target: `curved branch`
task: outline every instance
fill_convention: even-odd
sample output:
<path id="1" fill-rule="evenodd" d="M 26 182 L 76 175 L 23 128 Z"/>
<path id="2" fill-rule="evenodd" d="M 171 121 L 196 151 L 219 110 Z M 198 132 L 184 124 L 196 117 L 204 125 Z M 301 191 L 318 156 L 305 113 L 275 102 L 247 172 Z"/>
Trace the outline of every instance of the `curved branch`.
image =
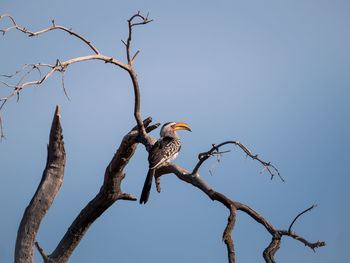
<path id="1" fill-rule="evenodd" d="M 191 184 L 201 190 L 210 198 L 221 203 L 229 209 L 230 213 L 227 226 L 224 232 L 223 239 L 227 247 L 228 255 L 230 263 L 234 262 L 235 256 L 232 238 L 231 237 L 231 233 L 233 229 L 236 216 L 236 210 L 239 210 L 247 214 L 260 224 L 270 233 L 273 238 L 271 243 L 265 250 L 263 255 L 266 262 L 271 263 L 275 262 L 274 259 L 274 255 L 280 246 L 280 241 L 282 236 L 285 235 L 289 236 L 303 243 L 307 246 L 313 249 L 327 245 L 325 244 L 327 243 L 318 241 L 315 243 L 311 243 L 304 238 L 293 233 L 287 230 L 278 230 L 266 219 L 251 207 L 247 205 L 230 199 L 221 193 L 217 192 L 212 188 L 202 179 L 198 173 L 198 169 L 202 163 L 212 155 L 214 151 L 218 151 L 218 148 L 228 143 L 237 143 L 234 141 L 229 141 L 215 146 L 209 151 L 205 153 L 199 154 L 199 161 L 191 173 L 176 164 L 172 163 L 157 169 L 155 177 L 158 192 L 160 192 L 160 178 L 162 175 L 172 173 L 176 175 L 179 179 Z M 302 213 L 301 213 L 295 218 L 298 218 Z M 249 150 L 249 157 L 251 154 Z M 310 209 L 303 212 L 309 211 Z"/>
<path id="2" fill-rule="evenodd" d="M 17 75 L 25 69 L 26 67 L 31 66 L 32 68 L 27 71 L 17 84 L 13 85 L 6 82 L 0 80 L 0 83 L 8 87 L 14 90 L 6 97 L 0 98 L 0 102 L 5 102 L 11 98 L 16 95 L 19 96 L 20 91 L 24 89 L 25 87 L 30 86 L 43 84 L 55 71 L 60 72 L 63 74 L 69 65 L 80 62 L 94 60 L 99 60 L 116 65 L 125 70 L 129 71 L 130 69 L 128 65 L 123 63 L 120 61 L 111 57 L 105 56 L 101 54 L 91 55 L 79 57 L 67 60 L 68 61 L 61 62 L 57 60 L 55 65 L 36 63 L 38 64 L 27 64 L 21 69 L 17 71 L 11 75 L 3 75 L 4 77 L 11 78 Z M 40 76 L 39 80 L 34 81 L 30 81 L 22 83 L 23 81 L 34 69 L 38 69 Z M 42 78 L 41 74 L 40 67 L 45 67 L 50 69 L 48 73 L 46 73 Z M 64 75 L 62 75 L 63 87 L 65 93 L 68 98 L 68 96 L 64 84 Z M 1 128 L 1 137 L 4 137 L 2 121 L 0 122 Z M 0 107 L 0 117 L 1 113 L 2 107 Z"/>
<path id="3" fill-rule="evenodd" d="M 280 248 L 281 238 L 279 235 L 274 235 L 271 242 L 270 243 L 268 247 L 264 250 L 263 254 L 263 258 L 264 258 L 266 263 L 275 263 L 274 256 L 278 249 Z"/>
<path id="4" fill-rule="evenodd" d="M 133 31 L 133 27 L 140 25 L 144 25 L 149 23 L 153 21 L 148 19 L 149 15 L 145 16 L 141 15 L 138 10 L 137 14 L 133 15 L 128 21 L 129 32 L 127 41 L 122 40 L 126 48 L 126 52 L 129 69 L 128 71 L 132 81 L 134 89 L 134 95 L 135 99 L 134 104 L 134 116 L 137 123 L 140 136 L 142 144 L 144 144 L 148 152 L 151 147 L 155 142 L 152 137 L 148 136 L 143 125 L 140 110 L 140 95 L 139 86 L 138 82 L 137 75 L 133 69 L 132 65 L 136 57 L 140 52 L 139 49 L 131 59 L 131 53 L 130 48 L 132 39 Z M 138 23 L 133 23 L 133 21 L 138 18 L 142 21 Z"/>
<path id="5" fill-rule="evenodd" d="M 235 207 L 231 207 L 230 212 L 230 214 L 228 218 L 228 223 L 224 231 L 223 236 L 223 240 L 227 246 L 228 256 L 229 263 L 234 263 L 235 261 L 235 256 L 234 245 L 231 234 L 233 229 L 235 225 L 236 219 L 236 211 Z"/>
<path id="6" fill-rule="evenodd" d="M 199 154 L 198 157 L 199 160 L 194 169 L 192 173 L 197 173 L 201 165 L 210 157 L 214 155 L 219 154 L 226 153 L 224 152 L 219 152 L 219 148 L 225 145 L 229 144 L 233 144 L 240 147 L 246 154 L 254 160 L 256 160 L 261 163 L 264 167 L 264 169 L 267 169 L 271 176 L 271 180 L 272 178 L 273 180 L 274 174 L 271 169 L 275 170 L 282 181 L 283 182 L 285 181 L 280 174 L 279 170 L 273 165 L 269 162 L 262 161 L 258 156 L 259 155 L 253 155 L 251 151 L 245 146 L 241 143 L 237 141 L 226 141 L 217 145 L 213 144 L 211 149 L 209 151 L 205 152 Z"/>
<path id="7" fill-rule="evenodd" d="M 74 63 L 91 60 L 100 60 L 120 67 L 128 72 L 132 81 L 135 95 L 134 114 L 137 124 L 123 139 L 121 144 L 106 170 L 104 181 L 99 193 L 80 213 L 68 230 L 57 247 L 51 255 L 47 256 L 44 251 L 39 249 L 46 262 L 66 262 L 92 223 L 109 207 L 117 200 L 137 200 L 131 195 L 121 191 L 120 185 L 125 176 L 123 170 L 133 155 L 139 142 L 145 145 L 148 151 L 156 140 L 147 133 L 159 125 L 148 126 L 151 119 L 143 121 L 140 112 L 140 94 L 137 76 L 132 66 L 135 59 L 139 52 L 138 50 L 132 58 L 130 48 L 132 37 L 132 30 L 134 26 L 143 25 L 152 21 L 138 13 L 128 19 L 129 33 L 127 41 L 122 41 L 126 47 L 127 59 L 129 63 L 125 64 L 111 57 L 104 56 L 85 38 L 71 30 L 61 26 L 56 26 L 52 20 L 52 27 L 37 32 L 33 32 L 18 26 L 12 16 L 3 14 L 0 18 L 8 17 L 14 25 L 0 31 L 4 34 L 10 30 L 15 29 L 31 36 L 39 35 L 57 29 L 63 30 L 80 39 L 84 42 L 94 51 L 94 55 L 79 57 L 62 62 L 58 60 L 55 65 L 45 64 L 29 64 L 11 75 L 3 75 L 3 77 L 12 78 L 30 66 L 34 67 L 26 72 L 16 85 L 0 81 L 4 85 L 15 90 L 6 97 L 0 99 L 0 113 L 1 137 L 3 137 L 3 131 L 1 115 L 1 110 L 8 99 L 16 95 L 26 86 L 39 85 L 46 81 L 53 73 L 57 71 L 63 74 L 68 66 Z M 174 173 L 181 179 L 200 189 L 212 199 L 224 204 L 230 211 L 228 223 L 224 232 L 223 239 L 227 246 L 229 261 L 234 263 L 235 257 L 231 233 L 234 227 L 237 209 L 246 213 L 259 223 L 263 225 L 273 238 L 264 255 L 266 262 L 274 262 L 273 256 L 279 247 L 281 236 L 286 235 L 298 240 L 313 249 L 324 246 L 326 242 L 311 243 L 304 238 L 291 232 L 292 225 L 303 212 L 296 217 L 288 230 L 276 230 L 272 224 L 249 206 L 232 200 L 211 188 L 199 175 L 198 171 L 203 162 L 213 155 L 220 154 L 219 148 L 227 144 L 233 144 L 240 147 L 249 157 L 260 162 L 269 172 L 273 179 L 273 169 L 284 182 L 277 168 L 270 163 L 265 162 L 260 159 L 241 143 L 236 141 L 228 141 L 217 145 L 213 145 L 212 149 L 199 155 L 199 161 L 191 173 L 177 165 L 171 163 L 158 169 L 156 173 L 156 180 L 157 188 L 160 192 L 159 179 L 163 174 Z M 41 75 L 40 67 L 49 67 L 49 72 L 38 80 L 25 82 L 26 77 L 36 68 Z M 31 247 L 20 249 L 32 253 L 35 240 L 30 240 Z M 24 227 L 21 223 L 17 240 L 26 240 L 20 234 L 20 229 Z M 141 22 L 134 23 L 134 19 L 141 19 Z M 40 193 L 40 185 L 36 194 Z M 35 238 L 36 232 L 30 236 Z M 30 204 L 23 218 L 29 210 Z M 20 241 L 18 246 L 22 245 Z M 39 217 L 39 225 L 41 220 Z M 64 82 L 64 75 L 62 81 Z"/>
<path id="8" fill-rule="evenodd" d="M 52 26 L 43 30 L 35 32 L 30 31 L 25 28 L 19 27 L 12 16 L 8 14 L 5 14 L 0 16 L 0 20 L 6 17 L 10 18 L 13 24 L 13 26 L 5 29 L 0 29 L 0 31 L 4 34 L 9 31 L 13 29 L 16 29 L 24 33 L 29 35 L 29 37 L 37 36 L 53 30 L 57 30 L 57 29 L 65 31 L 74 36 L 80 39 L 84 42 L 93 50 L 95 54 L 100 54 L 100 52 L 92 45 L 90 41 L 89 41 L 81 35 L 65 27 L 55 25 L 55 23 L 53 19 L 52 22 Z"/>
<path id="9" fill-rule="evenodd" d="M 290 225 L 288 231 L 290 234 L 292 231 L 291 232 L 292 228 L 292 227 L 295 222 L 300 216 L 316 207 L 317 207 L 317 204 L 316 204 L 314 205 L 313 205 L 309 208 L 303 211 L 296 216 Z"/>
<path id="10" fill-rule="evenodd" d="M 63 62 L 57 60 L 56 65 L 44 64 L 28 64 L 11 75 L 1 75 L 10 78 L 15 76 L 30 65 L 34 67 L 26 73 L 16 85 L 12 85 L 4 81 L 0 81 L 4 85 L 15 90 L 6 97 L 0 98 L 0 102 L 5 101 L 16 95 L 19 96 L 19 93 L 24 87 L 34 85 L 39 85 L 46 81 L 53 73 L 57 71 L 62 73 L 62 81 L 63 89 L 67 97 L 68 97 L 64 84 L 64 72 L 69 65 L 79 62 L 93 60 L 101 60 L 106 63 L 110 63 L 120 67 L 128 72 L 131 78 L 133 85 L 135 99 L 134 108 L 134 116 L 137 123 L 141 140 L 149 151 L 155 140 L 148 135 L 143 124 L 140 112 L 140 95 L 139 86 L 136 74 L 132 67 L 132 65 L 139 52 L 138 50 L 131 60 L 130 49 L 133 30 L 135 26 L 147 24 L 154 20 L 149 20 L 148 16 L 142 16 L 139 11 L 138 13 L 132 16 L 128 21 L 129 29 L 129 33 L 127 42 L 123 41 L 126 47 L 128 65 L 114 58 L 102 55 L 87 39 L 70 29 L 60 26 L 55 25 L 54 21 L 52 21 L 52 27 L 37 32 L 33 32 L 18 26 L 12 16 L 7 14 L 0 16 L 0 20 L 7 17 L 12 21 L 13 26 L 0 31 L 4 34 L 12 29 L 16 29 L 30 36 L 36 36 L 57 29 L 63 30 L 80 39 L 88 45 L 95 53 L 95 55 L 91 55 L 74 58 Z M 24 79 L 30 74 L 33 69 L 45 66 L 51 69 L 49 72 L 38 80 L 36 81 L 32 81 L 21 84 Z M 0 111 L 0 117 L 1 137 L 4 137 L 3 130 L 2 120 Z M 141 22 L 137 23 L 132 23 L 137 18 L 141 19 Z"/>

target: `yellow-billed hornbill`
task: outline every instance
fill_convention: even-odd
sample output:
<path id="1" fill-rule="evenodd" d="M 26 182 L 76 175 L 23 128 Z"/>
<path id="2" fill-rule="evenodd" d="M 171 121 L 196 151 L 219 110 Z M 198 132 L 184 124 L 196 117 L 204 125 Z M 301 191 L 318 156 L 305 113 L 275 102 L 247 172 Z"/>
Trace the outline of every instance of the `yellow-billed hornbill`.
<path id="1" fill-rule="evenodd" d="M 148 159 L 149 163 L 149 168 L 140 199 L 140 204 L 145 203 L 148 201 L 149 196 L 151 188 L 152 182 L 156 169 L 163 166 L 168 163 L 172 160 L 176 158 L 181 147 L 181 142 L 179 137 L 175 131 L 184 129 L 190 131 L 192 131 L 188 124 L 181 122 L 168 122 L 163 125 L 160 132 L 160 139 L 154 144 L 150 150 Z"/>

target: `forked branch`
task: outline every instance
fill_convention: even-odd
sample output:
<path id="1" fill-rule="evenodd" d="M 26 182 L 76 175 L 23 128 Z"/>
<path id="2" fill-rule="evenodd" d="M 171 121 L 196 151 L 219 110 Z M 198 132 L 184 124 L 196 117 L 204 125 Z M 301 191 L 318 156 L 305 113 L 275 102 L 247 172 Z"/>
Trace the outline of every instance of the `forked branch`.
<path id="1" fill-rule="evenodd" d="M 239 146 L 241 148 L 251 157 L 269 168 L 271 164 L 260 160 L 257 156 L 252 155 L 250 151 L 241 143 L 233 141 L 227 141 L 216 146 L 213 145 L 212 149 L 207 152 L 199 154 L 199 160 L 192 172 L 190 172 L 175 164 L 171 163 L 158 169 L 156 172 L 156 184 L 158 192 L 160 192 L 160 177 L 165 174 L 173 173 L 180 179 L 200 189 L 210 198 L 221 203 L 229 209 L 230 215 L 228 219 L 228 223 L 223 234 L 223 240 L 227 247 L 228 258 L 230 263 L 235 263 L 235 257 L 234 244 L 231 235 L 231 233 L 234 228 L 236 217 L 236 210 L 243 211 L 264 227 L 272 237 L 272 240 L 268 247 L 264 251 L 263 256 L 266 262 L 270 263 L 274 263 L 274 255 L 279 248 L 282 236 L 289 236 L 301 242 L 312 249 L 318 248 L 326 245 L 326 243 L 318 241 L 314 243 L 308 241 L 304 238 L 290 231 L 293 224 L 298 217 L 304 213 L 311 210 L 314 206 L 304 211 L 296 216 L 289 228 L 289 230 L 278 230 L 266 219 L 251 207 L 247 205 L 230 199 L 224 195 L 216 191 L 207 184 L 201 177 L 198 172 L 198 170 L 205 160 L 218 152 L 221 146 L 232 143 Z M 273 166 L 276 171 L 279 170 Z"/>
<path id="2" fill-rule="evenodd" d="M 210 157 L 214 155 L 222 154 L 229 151 L 222 152 L 219 152 L 220 147 L 221 147 L 228 144 L 233 144 L 241 148 L 247 155 L 248 156 L 254 160 L 256 160 L 261 163 L 264 167 L 264 169 L 268 170 L 271 176 L 271 179 L 273 179 L 274 175 L 273 171 L 275 171 L 283 182 L 285 181 L 281 175 L 280 174 L 279 170 L 273 165 L 269 162 L 262 161 L 258 156 L 259 155 L 253 155 L 251 151 L 245 146 L 241 143 L 237 141 L 226 141 L 217 145 L 213 144 L 211 149 L 209 151 L 201 153 L 198 156 L 199 161 L 195 167 L 192 172 L 193 174 L 197 173 L 202 164 Z"/>
<path id="3" fill-rule="evenodd" d="M 52 20 L 52 26 L 47 28 L 40 31 L 34 32 L 22 27 L 18 26 L 15 20 L 12 16 L 8 14 L 0 15 L 0 19 L 9 18 L 13 25 L 5 29 L 0 29 L 0 30 L 3 34 L 4 35 L 9 31 L 14 29 L 22 32 L 26 34 L 30 37 L 37 36 L 53 30 L 62 30 L 69 33 L 69 34 L 73 35 L 78 38 L 84 42 L 93 50 L 95 54 L 99 54 L 100 53 L 91 43 L 91 42 L 81 35 L 75 32 L 71 29 L 69 29 L 65 27 L 56 25 L 54 20 Z"/>
<path id="4" fill-rule="evenodd" d="M 84 236 L 86 232 L 96 219 L 118 200 L 124 200 L 135 201 L 136 199 L 130 194 L 122 191 L 121 186 L 122 181 L 125 177 L 124 169 L 132 157 L 136 149 L 139 142 L 139 136 L 137 127 L 134 127 L 129 133 L 125 135 L 120 145 L 105 171 L 104 180 L 103 184 L 99 192 L 81 211 L 69 228 L 54 251 L 48 256 L 49 262 L 67 262 L 76 247 Z M 149 117 L 142 122 L 146 128 L 146 132 L 150 132 L 160 126 L 160 123 L 150 125 L 152 119 Z"/>
<path id="5" fill-rule="evenodd" d="M 148 150 L 153 142 L 145 130 L 140 112 L 140 94 L 137 76 L 132 67 L 132 65 L 139 51 L 138 50 L 131 60 L 130 48 L 132 37 L 132 31 L 135 26 L 147 24 L 153 20 L 149 20 L 148 15 L 145 17 L 138 12 L 128 20 L 129 30 L 128 38 L 127 42 L 122 41 L 126 46 L 126 50 L 128 63 L 126 64 L 112 57 L 106 56 L 100 53 L 97 49 L 91 42 L 81 35 L 65 27 L 56 25 L 54 21 L 52 21 L 52 26 L 40 31 L 34 32 L 22 27 L 18 26 L 14 18 L 8 14 L 0 15 L 0 21 L 5 18 L 9 18 L 13 25 L 0 31 L 4 34 L 11 30 L 17 30 L 31 36 L 37 36 L 56 29 L 65 31 L 81 40 L 91 48 L 95 54 L 74 58 L 64 61 L 57 60 L 55 65 L 51 64 L 44 64 L 40 63 L 34 64 L 27 64 L 22 68 L 18 70 L 13 74 L 9 75 L 0 75 L 10 79 L 16 76 L 23 71 L 27 70 L 24 75 L 17 84 L 12 84 L 0 80 L 0 83 L 13 90 L 8 95 L 0 99 L 0 122 L 1 138 L 4 137 L 2 116 L 1 116 L 3 105 L 4 107 L 6 101 L 15 96 L 19 97 L 20 91 L 27 86 L 38 85 L 44 83 L 55 71 L 62 73 L 62 82 L 64 93 L 68 96 L 64 84 L 64 73 L 69 65 L 83 61 L 100 60 L 117 66 L 125 70 L 129 73 L 133 84 L 135 96 L 134 110 L 134 114 L 139 130 L 141 139 Z M 39 80 L 24 82 L 27 77 L 36 68 L 40 73 Z M 47 68 L 48 72 L 43 76 L 41 76 L 41 68 Z M 133 23 L 136 18 L 141 19 L 141 22 Z"/>
<path id="6" fill-rule="evenodd" d="M 131 53 L 130 48 L 133 35 L 133 27 L 147 24 L 153 21 L 154 20 L 149 20 L 149 15 L 148 13 L 146 17 L 142 15 L 141 15 L 139 11 L 128 20 L 129 32 L 128 38 L 126 42 L 123 39 L 122 41 L 126 47 L 127 59 L 129 65 L 132 66 L 133 63 L 136 57 L 139 53 L 140 52 L 139 49 L 131 59 Z M 134 23 L 135 18 L 136 19 L 139 19 L 141 22 Z"/>
<path id="7" fill-rule="evenodd" d="M 57 60 L 55 64 L 28 64 L 18 70 L 14 74 L 1 76 L 11 79 L 19 75 L 24 74 L 15 85 L 4 81 L 0 81 L 2 85 L 10 89 L 9 95 L 0 99 L 0 115 L 1 137 L 3 137 L 3 129 L 1 111 L 8 100 L 16 95 L 19 100 L 19 94 L 22 89 L 27 86 L 43 84 L 55 71 L 62 73 L 62 79 L 64 91 L 64 73 L 69 65 L 79 62 L 93 60 L 100 60 L 117 66 L 127 71 L 131 78 L 135 94 L 134 115 L 137 124 L 123 139 L 116 153 L 105 171 L 104 183 L 96 197 L 89 202 L 76 218 L 52 254 L 47 255 L 37 242 L 36 245 L 45 262 L 67 262 L 70 256 L 92 223 L 117 200 L 136 200 L 131 194 L 125 193 L 121 190 L 120 185 L 125 176 L 123 171 L 136 150 L 138 143 L 143 143 L 148 151 L 155 142 L 155 139 L 147 133 L 159 126 L 159 124 L 150 125 L 151 119 L 142 120 L 140 112 L 140 91 L 137 76 L 132 66 L 139 52 L 138 50 L 132 57 L 130 50 L 134 26 L 143 25 L 153 21 L 138 12 L 128 20 L 129 32 L 127 41 L 122 40 L 126 48 L 127 64 L 113 58 L 103 55 L 87 39 L 70 29 L 57 25 L 52 20 L 52 26 L 37 32 L 33 32 L 18 26 L 11 15 L 1 15 L 0 19 L 9 18 L 13 25 L 5 29 L 0 29 L 3 34 L 14 29 L 31 36 L 40 35 L 53 30 L 59 29 L 65 31 L 81 40 L 90 47 L 94 53 L 93 55 L 78 57 L 62 62 Z M 251 151 L 238 141 L 227 141 L 217 145 L 213 145 L 209 151 L 199 154 L 199 160 L 191 173 L 176 164 L 170 163 L 156 170 L 156 180 L 157 188 L 160 192 L 159 180 L 161 176 L 172 172 L 180 179 L 202 190 L 208 197 L 225 205 L 230 211 L 228 222 L 223 235 L 223 240 L 227 247 L 229 263 L 235 263 L 234 245 L 231 234 L 234 228 L 237 210 L 245 212 L 266 229 L 272 235 L 272 241 L 265 250 L 263 255 L 266 262 L 274 262 L 274 255 L 280 246 L 281 236 L 289 236 L 303 243 L 312 249 L 324 246 L 325 242 L 312 243 L 291 231 L 293 224 L 303 213 L 310 211 L 312 207 L 297 215 L 291 224 L 288 230 L 276 230 L 270 222 L 249 206 L 232 200 L 210 187 L 200 176 L 198 171 L 201 166 L 209 157 L 225 153 L 219 148 L 227 144 L 233 144 L 239 147 L 251 158 L 260 162 L 273 178 L 275 172 L 284 181 L 276 167 L 269 162 L 262 161 L 257 155 L 253 155 Z M 22 257 L 33 257 L 33 248 L 37 230 L 39 226 L 36 220 L 35 225 L 30 231 L 30 235 L 25 235 L 28 226 L 21 223 L 16 245 L 16 253 Z M 35 81 L 26 81 L 27 77 L 35 70 L 39 71 L 39 78 Z M 27 209 L 22 221 L 26 218 L 27 212 L 31 205 Z M 61 182 L 56 182 L 55 187 L 59 187 Z M 55 164 L 46 168 L 56 168 Z M 47 69 L 46 73 L 42 74 L 43 69 Z M 37 200 L 35 196 L 32 201 Z M 23 241 L 29 243 L 24 245 Z M 32 262 L 27 260 L 23 262 Z"/>

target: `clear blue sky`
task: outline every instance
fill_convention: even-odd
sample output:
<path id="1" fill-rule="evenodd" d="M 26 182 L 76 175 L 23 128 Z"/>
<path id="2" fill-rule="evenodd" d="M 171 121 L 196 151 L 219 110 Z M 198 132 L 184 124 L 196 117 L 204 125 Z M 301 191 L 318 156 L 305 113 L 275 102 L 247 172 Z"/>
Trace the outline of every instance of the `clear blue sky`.
<path id="1" fill-rule="evenodd" d="M 142 50 L 135 63 L 141 88 L 142 117 L 152 116 L 156 122 L 185 121 L 192 127 L 193 133 L 180 132 L 184 147 L 175 163 L 192 170 L 198 153 L 209 149 L 211 144 L 230 139 L 241 141 L 263 159 L 276 165 L 286 180 L 284 184 L 277 179 L 271 181 L 267 173 L 260 174 L 261 166 L 250 160 L 237 148 L 225 155 L 211 177 L 208 171 L 215 159 L 209 161 L 200 171 L 201 176 L 215 189 L 233 199 L 250 205 L 264 216 L 277 228 L 286 229 L 295 215 L 315 203 L 319 206 L 299 219 L 293 228 L 296 232 L 311 241 L 324 240 L 328 245 L 314 252 L 295 240 L 284 238 L 275 259 L 279 262 L 349 262 L 350 234 L 349 186 L 350 110 L 350 1 L 304 1 L 94 1 L 23 1 L 5 0 L 1 2 L 0 13 L 11 13 L 20 25 L 35 31 L 49 26 L 53 20 L 84 35 L 104 54 L 125 61 L 125 52 L 120 39 L 127 36 L 127 19 L 138 10 L 151 16 L 155 22 L 135 30 L 133 48 Z M 132 86 L 127 74 L 116 67 L 95 61 L 69 66 L 66 75 L 66 88 L 72 100 L 68 101 L 64 95 L 59 74 L 55 75 L 42 86 L 25 88 L 19 102 L 10 101 L 4 110 L 3 117 L 7 139 L 0 144 L 0 206 L 1 210 L 0 239 L 0 262 L 12 262 L 17 229 L 25 208 L 37 188 L 45 163 L 49 129 L 56 104 L 60 104 L 67 155 L 65 180 L 55 202 L 42 223 L 37 240 L 48 254 L 52 251 L 79 212 L 98 192 L 103 180 L 104 171 L 123 136 L 134 124 Z M 70 262 L 227 262 L 226 248 L 221 238 L 229 212 L 220 204 L 212 201 L 200 191 L 169 174 L 161 180 L 162 194 L 157 194 L 153 186 L 149 203 L 141 206 L 136 202 L 118 201 L 93 224 L 72 256 Z M 89 49 L 76 39 L 63 32 L 50 32 L 39 37 L 29 38 L 18 32 L 13 31 L 0 38 L 0 74 L 10 74 L 26 63 L 50 63 L 92 53 Z M 238 213 L 236 226 L 233 232 L 237 262 L 263 262 L 261 254 L 270 241 L 270 236 L 262 227 L 243 213 Z M 124 191 L 139 197 L 147 170 L 147 153 L 141 145 L 126 170 L 127 176 L 122 185 Z M 7 89 L 0 87 L 0 97 L 4 96 Z M 36 261 L 41 262 L 40 256 L 35 252 Z M 0 27 L 9 25 L 1 20 Z M 158 130 L 152 134 L 158 138 Z"/>

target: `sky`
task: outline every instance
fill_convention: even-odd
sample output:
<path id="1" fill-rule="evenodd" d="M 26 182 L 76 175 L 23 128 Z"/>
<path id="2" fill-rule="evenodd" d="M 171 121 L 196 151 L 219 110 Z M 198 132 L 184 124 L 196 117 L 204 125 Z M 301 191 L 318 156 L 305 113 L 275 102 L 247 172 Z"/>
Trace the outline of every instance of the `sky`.
<path id="1" fill-rule="evenodd" d="M 328 244 L 315 252 L 295 240 L 284 237 L 275 258 L 277 262 L 348 262 L 350 245 L 349 175 L 350 115 L 350 2 L 345 0 L 227 1 L 140 1 L 32 1 L 2 0 L 0 12 L 13 15 L 19 25 L 34 31 L 49 27 L 52 20 L 85 36 L 105 55 L 126 61 L 125 50 L 121 40 L 127 37 L 127 19 L 139 10 L 144 14 L 149 12 L 152 23 L 135 29 L 132 50 L 141 50 L 134 64 L 140 83 L 142 117 L 152 116 L 155 122 L 182 121 L 190 125 L 193 132 L 179 132 L 182 142 L 181 152 L 174 162 L 189 170 L 195 166 L 198 153 L 209 150 L 212 145 L 228 140 L 240 141 L 261 158 L 274 164 L 286 180 L 283 184 L 277 177 L 272 180 L 259 164 L 247 158 L 239 148 L 230 146 L 211 176 L 209 170 L 216 158 L 209 159 L 198 172 L 211 187 L 232 199 L 250 205 L 279 229 L 287 229 L 297 214 L 315 203 L 318 207 L 299 218 L 293 227 L 293 231 L 313 242 L 324 241 Z M 2 113 L 6 139 L 0 143 L 0 207 L 2 212 L 0 228 L 0 262 L 12 262 L 18 226 L 24 211 L 39 184 L 46 159 L 46 146 L 55 106 L 60 104 L 67 160 L 63 185 L 39 229 L 37 240 L 47 254 L 51 253 L 82 208 L 97 194 L 103 181 L 104 171 L 123 137 L 134 125 L 132 84 L 127 74 L 115 66 L 96 61 L 70 65 L 65 76 L 65 84 L 70 100 L 64 96 L 60 75 L 56 73 L 42 86 L 24 88 L 18 101 L 8 101 Z M 153 186 L 149 202 L 141 206 L 138 202 L 118 201 L 92 225 L 70 258 L 70 262 L 227 262 L 226 246 L 221 239 L 229 215 L 225 206 L 211 200 L 199 190 L 170 174 L 161 179 L 162 192 L 158 194 Z M 79 40 L 63 32 L 55 31 L 31 39 L 19 32 L 12 31 L 0 37 L 0 74 L 11 74 L 27 63 L 52 63 L 92 53 L 90 49 Z M 272 239 L 266 230 L 244 213 L 238 212 L 236 225 L 232 235 L 235 246 L 237 262 L 263 262 L 262 253 Z M 125 171 L 127 175 L 122 184 L 122 190 L 139 198 L 147 171 L 147 151 L 140 145 Z M 5 97 L 9 89 L 0 86 L 0 96 Z M 0 28 L 10 25 L 8 20 L 0 21 Z M 35 251 L 36 262 L 42 262 L 40 255 Z M 158 139 L 159 129 L 151 134 Z"/>

